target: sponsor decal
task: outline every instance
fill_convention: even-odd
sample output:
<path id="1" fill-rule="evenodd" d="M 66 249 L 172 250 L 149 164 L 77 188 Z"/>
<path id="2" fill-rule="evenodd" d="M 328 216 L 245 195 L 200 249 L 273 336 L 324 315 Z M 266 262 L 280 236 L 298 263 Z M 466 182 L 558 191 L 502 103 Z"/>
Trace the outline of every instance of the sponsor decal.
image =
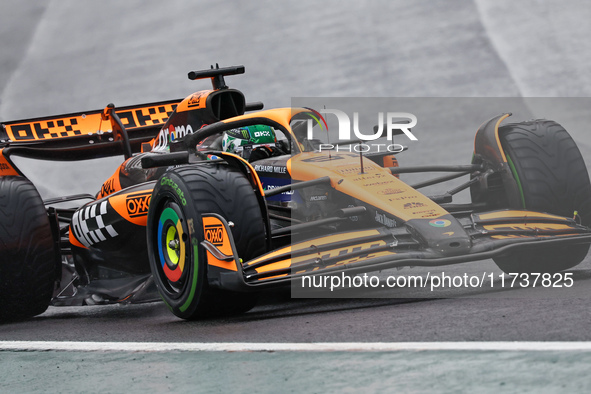
<path id="1" fill-rule="evenodd" d="M 130 128 L 156 125 L 163 124 L 168 118 L 172 112 L 167 110 L 163 105 L 159 107 L 151 107 L 134 110 L 118 112 L 117 113 L 125 128 Z"/>
<path id="2" fill-rule="evenodd" d="M 440 228 L 447 227 L 451 225 L 451 221 L 450 221 L 446 219 L 436 219 L 429 221 L 429 223 L 431 226 Z"/>
<path id="3" fill-rule="evenodd" d="M 234 256 L 234 252 L 228 228 L 223 223 L 220 217 L 204 215 L 202 217 L 203 239 L 208 242 L 214 245 L 219 251 L 227 256 Z M 207 252 L 207 264 L 219 267 L 228 270 L 237 271 L 236 261 L 222 261 L 217 258 L 208 251 Z M 199 245 L 198 241 L 195 245 Z"/>
<path id="4" fill-rule="evenodd" d="M 558 230 L 564 230 L 572 228 L 569 225 L 565 224 L 535 223 L 527 224 L 509 224 L 487 225 L 483 226 L 484 230 L 493 231 L 497 230 L 504 231 L 519 230 L 523 231 Z"/>
<path id="5" fill-rule="evenodd" d="M 116 191 L 114 186 L 115 180 L 111 178 L 104 183 L 101 188 L 101 193 L 100 191 L 99 197 L 103 197 L 111 194 L 115 192 Z"/>
<path id="6" fill-rule="evenodd" d="M 190 219 L 187 219 L 187 224 L 188 230 L 190 235 L 193 236 L 193 234 L 195 234 L 194 224 L 194 220 L 192 218 L 188 218 Z"/>
<path id="7" fill-rule="evenodd" d="M 152 193 L 150 192 L 144 192 L 146 193 L 134 194 L 127 196 L 126 201 L 126 205 L 128 213 L 130 217 L 136 217 L 140 216 L 147 215 Z"/>
<path id="8" fill-rule="evenodd" d="M 363 174 L 362 175 L 352 179 L 355 181 L 357 181 L 366 180 L 364 181 L 383 179 L 387 178 L 387 180 L 390 180 L 389 175 L 386 175 L 382 173 L 375 173 L 371 174 Z"/>
<path id="9" fill-rule="evenodd" d="M 216 224 L 212 225 L 204 225 L 204 236 L 205 240 L 211 243 L 216 246 L 222 246 L 224 241 L 224 230 L 222 224 Z"/>
<path id="10" fill-rule="evenodd" d="M 63 118 L 63 119 L 15 125 L 13 126 L 9 126 L 15 140 L 46 139 L 75 136 L 83 133 L 78 128 L 78 118 Z"/>
<path id="11" fill-rule="evenodd" d="M 416 215 L 421 214 L 421 215 L 423 218 L 432 217 L 440 216 L 439 215 L 436 211 L 432 209 L 433 210 L 429 210 L 412 212 L 412 214 Z"/>
<path id="12" fill-rule="evenodd" d="M 324 195 L 320 195 L 316 196 L 311 196 L 309 200 L 310 201 L 326 201 L 328 198 L 328 196 Z"/>
<path id="13" fill-rule="evenodd" d="M 403 193 L 407 190 L 395 188 L 387 188 L 385 189 L 384 189 L 377 191 L 378 194 L 385 195 L 390 195 Z"/>
<path id="14" fill-rule="evenodd" d="M 0 163 L 0 171 L 10 170 L 11 169 L 8 165 L 4 163 Z"/>
<path id="15" fill-rule="evenodd" d="M 165 177 L 163 177 L 159 183 L 163 186 L 168 186 L 172 188 L 176 193 L 178 195 L 183 206 L 186 206 L 186 200 L 183 192 L 176 183 L 169 178 Z"/>
<path id="16" fill-rule="evenodd" d="M 411 209 L 418 208 L 426 206 L 426 204 L 419 202 L 410 202 L 405 204 L 404 204 L 403 208 L 406 209 Z"/>
<path id="17" fill-rule="evenodd" d="M 318 163 L 330 161 L 339 160 L 344 159 L 345 157 L 337 155 L 333 155 L 331 156 L 317 156 L 301 160 L 302 162 L 313 163 Z"/>
<path id="18" fill-rule="evenodd" d="M 262 130 L 264 131 L 255 131 L 254 133 L 254 137 L 271 137 L 270 131 L 266 130 Z"/>
<path id="19" fill-rule="evenodd" d="M 377 182 L 365 184 L 362 185 L 362 187 L 372 187 L 381 186 L 393 183 L 389 180 L 386 181 L 378 182 Z M 355 181 L 354 179 L 353 181 Z"/>
<path id="20" fill-rule="evenodd" d="M 255 171 L 260 172 L 273 172 L 273 166 L 269 165 L 255 165 L 254 167 Z"/>
<path id="21" fill-rule="evenodd" d="M 255 171 L 260 172 L 275 173 L 286 174 L 288 169 L 284 166 L 261 165 L 255 165 L 254 167 Z"/>
<path id="22" fill-rule="evenodd" d="M 362 170 L 360 166 L 347 166 L 349 167 L 339 168 L 336 170 L 341 174 L 347 176 L 345 175 L 354 174 L 358 174 L 362 172 Z"/>
<path id="23" fill-rule="evenodd" d="M 168 128 L 163 128 L 159 133 L 158 138 L 154 146 L 153 150 L 162 150 L 166 148 L 170 143 L 174 141 L 182 138 L 194 132 L 190 125 L 182 126 L 177 126 L 169 125 Z"/>
<path id="24" fill-rule="evenodd" d="M 210 92 L 199 92 L 192 94 L 189 98 L 187 104 L 188 107 L 201 107 L 205 106 L 204 99 L 205 98 L 206 98 L 209 93 Z"/>
<path id="25" fill-rule="evenodd" d="M 356 177 L 351 180 L 356 181 L 368 181 L 376 179 L 383 179 L 387 177 L 386 175 L 382 174 L 363 174 L 363 176 Z M 380 182 L 375 183 L 376 185 L 383 184 L 391 183 L 391 179 L 387 179 L 387 180 Z"/>
<path id="26" fill-rule="evenodd" d="M 286 186 L 284 185 L 267 185 L 265 189 L 264 187 L 264 190 L 271 190 L 279 187 Z M 296 192 L 293 190 L 289 190 L 284 192 L 283 192 L 280 194 L 287 195 L 292 195 Z"/>
<path id="27" fill-rule="evenodd" d="M 392 202 L 397 201 L 415 199 L 419 198 L 418 197 L 417 195 L 403 195 L 403 196 L 388 198 L 388 200 Z"/>
<path id="28" fill-rule="evenodd" d="M 370 252 L 371 249 L 381 246 L 385 243 L 379 241 L 378 243 L 353 246 L 339 250 L 330 251 L 325 254 L 321 256 L 321 259 L 326 259 L 336 257 L 341 257 L 344 259 L 339 261 L 332 265 L 326 266 L 329 268 L 335 266 L 351 264 L 368 259 L 376 257 L 377 255 Z M 362 250 L 366 251 L 367 249 L 368 253 L 352 258 L 347 258 L 348 254 L 360 251 Z M 312 269 L 313 272 L 316 269 Z M 392 253 L 390 252 L 384 252 L 387 253 Z"/>
<path id="29" fill-rule="evenodd" d="M 101 114 L 95 113 L 93 114 L 83 114 L 74 116 L 53 118 L 35 122 L 7 125 L 7 132 L 10 139 L 15 141 L 24 140 L 40 140 L 80 136 L 84 134 L 89 134 L 108 131 L 104 127 L 110 127 L 109 122 L 104 123 L 101 130 L 96 129 L 101 125 Z M 176 104 L 166 104 L 154 106 L 146 107 L 123 111 L 115 111 L 126 128 L 131 128 L 163 124 L 168 118 L 176 107 Z"/>
<path id="30" fill-rule="evenodd" d="M 396 227 L 396 222 L 395 220 L 390 218 L 385 215 L 378 212 L 376 212 L 375 217 L 375 221 L 387 227 Z"/>

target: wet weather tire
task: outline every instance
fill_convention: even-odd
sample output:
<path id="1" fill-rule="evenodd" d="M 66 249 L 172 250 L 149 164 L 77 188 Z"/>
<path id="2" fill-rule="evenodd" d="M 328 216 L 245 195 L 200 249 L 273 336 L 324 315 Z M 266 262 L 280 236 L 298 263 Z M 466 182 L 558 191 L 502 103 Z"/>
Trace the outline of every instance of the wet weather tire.
<path id="1" fill-rule="evenodd" d="M 257 297 L 256 293 L 241 293 L 218 289 L 209 285 L 207 277 L 208 267 L 205 250 L 201 243 L 205 237 L 201 214 L 214 213 L 233 223 L 231 230 L 239 257 L 245 261 L 265 252 L 266 239 L 265 226 L 259 204 L 250 183 L 241 172 L 225 165 L 212 164 L 198 167 L 188 166 L 180 167 L 164 174 L 157 183 L 152 195 L 148 217 L 147 235 L 151 269 L 161 297 L 176 316 L 186 319 L 193 319 L 212 316 L 238 314 L 250 310 L 256 303 Z"/>
<path id="2" fill-rule="evenodd" d="M 23 319 L 43 313 L 50 304 L 56 275 L 56 258 L 53 237 L 48 216 L 41 197 L 31 182 L 22 177 L 10 177 L 0 177 L 0 321 Z"/>
<path id="3" fill-rule="evenodd" d="M 532 121 L 505 125 L 499 129 L 499 137 L 513 177 L 517 183 L 519 194 L 512 199 L 521 202 L 520 207 L 510 207 L 549 213 L 572 218 L 576 211 L 581 222 L 587 226 L 591 224 L 591 184 L 584 160 L 575 142 L 564 128 L 556 122 L 547 120 Z M 558 272 L 572 267 L 580 263 L 585 257 L 590 246 L 584 244 L 547 249 L 537 249 L 494 259 L 498 266 L 505 272 L 529 273 L 536 272 Z"/>

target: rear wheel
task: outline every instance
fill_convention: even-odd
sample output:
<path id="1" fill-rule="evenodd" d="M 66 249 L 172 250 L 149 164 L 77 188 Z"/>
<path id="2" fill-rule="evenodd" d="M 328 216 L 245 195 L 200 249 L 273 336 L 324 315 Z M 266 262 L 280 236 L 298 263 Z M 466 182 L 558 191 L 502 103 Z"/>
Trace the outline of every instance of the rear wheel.
<path id="1" fill-rule="evenodd" d="M 49 305 L 52 295 L 56 272 L 56 258 L 53 237 L 48 216 L 41 197 L 31 182 L 22 177 L 0 177 L 0 321 L 21 319 L 31 317 L 43 313 Z"/>
<path id="2" fill-rule="evenodd" d="M 519 206 L 509 207 L 515 209 L 524 209 L 555 214 L 567 217 L 578 216 L 582 224 L 591 225 L 591 184 L 584 160 L 575 142 L 564 128 L 554 121 L 542 120 L 504 125 L 499 130 L 499 137 L 513 177 L 517 184 L 517 196 L 510 196 L 509 201 L 519 201 Z M 585 257 L 589 249 L 589 245 L 582 244 L 549 249 L 545 248 L 533 250 L 493 259 L 504 272 L 558 272 L 572 267 L 580 263 Z"/>
<path id="3" fill-rule="evenodd" d="M 258 296 L 254 293 L 240 293 L 217 289 L 208 285 L 206 253 L 201 243 L 204 238 L 202 214 L 214 213 L 233 223 L 232 234 L 239 257 L 245 261 L 265 252 L 266 241 L 265 226 L 257 199 L 249 182 L 238 170 L 224 165 L 213 165 L 205 167 L 181 167 L 168 172 L 161 177 L 153 192 L 148 218 L 148 243 L 151 269 L 161 297 L 176 316 L 189 319 L 218 315 L 226 315 L 242 313 L 254 307 Z"/>

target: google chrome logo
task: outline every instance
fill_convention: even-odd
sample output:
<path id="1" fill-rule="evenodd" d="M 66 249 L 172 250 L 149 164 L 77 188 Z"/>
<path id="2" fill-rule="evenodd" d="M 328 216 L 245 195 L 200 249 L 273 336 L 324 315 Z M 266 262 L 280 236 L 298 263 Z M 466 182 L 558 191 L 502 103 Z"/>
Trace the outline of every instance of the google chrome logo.
<path id="1" fill-rule="evenodd" d="M 447 227 L 451 225 L 451 221 L 444 219 L 434 219 L 429 222 L 430 225 L 434 227 L 438 227 L 440 228 Z"/>

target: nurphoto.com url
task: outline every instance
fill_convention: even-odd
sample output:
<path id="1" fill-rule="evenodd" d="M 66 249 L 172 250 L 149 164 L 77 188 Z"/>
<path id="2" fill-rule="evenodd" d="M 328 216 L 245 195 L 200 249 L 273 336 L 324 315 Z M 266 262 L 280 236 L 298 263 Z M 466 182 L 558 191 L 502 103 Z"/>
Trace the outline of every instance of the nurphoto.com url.
<path id="1" fill-rule="evenodd" d="M 385 278 L 367 274 L 347 275 L 343 272 L 339 275 L 310 276 L 306 275 L 301 277 L 301 289 L 323 289 L 332 291 L 342 289 L 348 289 L 397 288 L 419 288 L 433 291 L 444 288 L 518 288 L 533 287 L 556 288 L 569 288 L 574 285 L 573 272 L 549 273 L 490 273 L 484 272 L 480 275 L 461 274 L 449 275 L 444 272 L 433 273 L 429 272 L 425 275 L 390 275 Z"/>

